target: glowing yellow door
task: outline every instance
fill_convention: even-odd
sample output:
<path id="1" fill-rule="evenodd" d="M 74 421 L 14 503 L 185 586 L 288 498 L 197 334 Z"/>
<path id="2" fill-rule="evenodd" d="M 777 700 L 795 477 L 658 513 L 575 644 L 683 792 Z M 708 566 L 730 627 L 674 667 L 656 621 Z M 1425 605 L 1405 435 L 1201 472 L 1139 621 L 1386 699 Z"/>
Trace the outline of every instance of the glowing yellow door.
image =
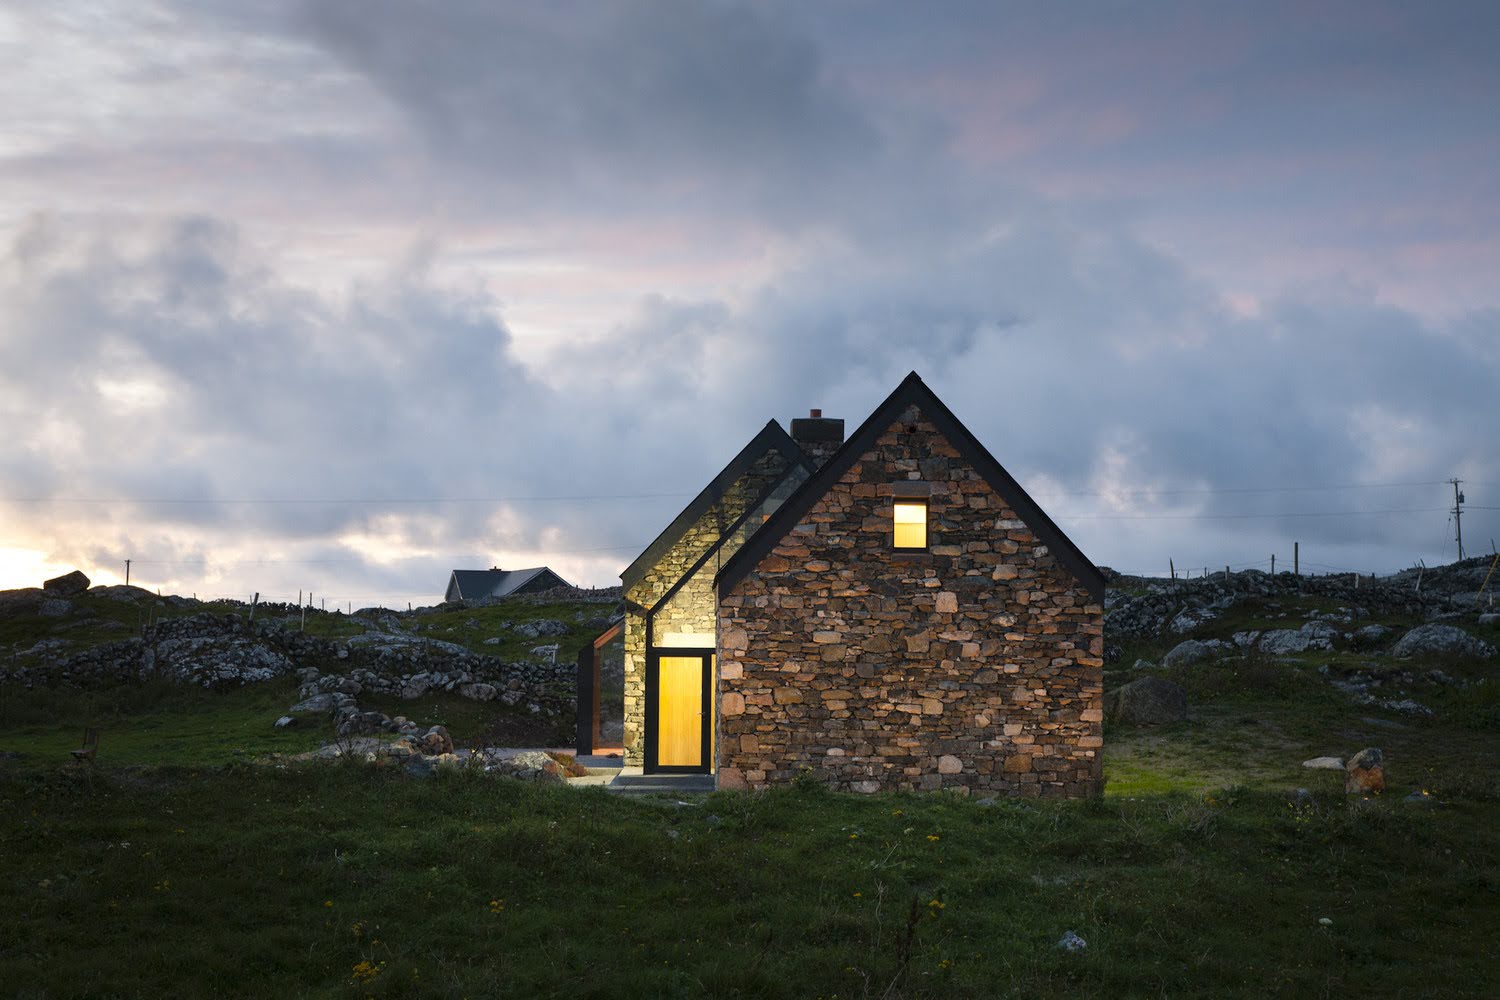
<path id="1" fill-rule="evenodd" d="M 657 747 L 657 762 L 659 766 L 699 766 L 703 764 L 702 753 L 703 719 L 702 710 L 705 660 L 702 656 L 664 656 L 659 657 L 658 687 L 659 695 L 657 715 L 658 732 Z"/>

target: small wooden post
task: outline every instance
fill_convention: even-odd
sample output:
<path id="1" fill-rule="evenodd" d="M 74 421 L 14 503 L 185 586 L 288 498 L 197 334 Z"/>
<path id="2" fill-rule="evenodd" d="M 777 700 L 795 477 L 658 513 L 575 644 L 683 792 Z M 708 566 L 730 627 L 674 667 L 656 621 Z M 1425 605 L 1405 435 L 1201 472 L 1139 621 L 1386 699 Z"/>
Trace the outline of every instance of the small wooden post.
<path id="1" fill-rule="evenodd" d="M 1419 594 L 1421 586 L 1423 574 L 1425 573 L 1425 563 L 1419 563 L 1419 573 L 1415 587 L 1415 592 Z"/>
<path id="2" fill-rule="evenodd" d="M 253 595 L 249 615 L 249 622 L 253 624 L 256 607 L 259 599 L 259 593 L 255 592 Z"/>
<path id="3" fill-rule="evenodd" d="M 1478 605 L 1478 598 L 1487 588 L 1497 566 L 1500 565 L 1500 554 L 1496 554 L 1492 560 L 1492 563 L 1476 596 L 1476 608 Z M 1493 593 L 1490 593 L 1490 600 L 1491 606 L 1493 606 Z"/>
<path id="4" fill-rule="evenodd" d="M 299 606 L 303 605 L 302 598 L 302 590 L 299 588 L 298 601 Z"/>
<path id="5" fill-rule="evenodd" d="M 306 614 L 306 605 L 301 605 L 301 621 L 300 630 L 305 632 Z"/>
<path id="6" fill-rule="evenodd" d="M 1176 579 L 1175 572 L 1175 565 L 1172 559 L 1169 556 L 1169 570 L 1172 581 Z"/>
<path id="7" fill-rule="evenodd" d="M 1275 555 L 1274 552 L 1271 556 L 1271 564 L 1270 573 L 1274 578 L 1275 572 Z"/>
<path id="8" fill-rule="evenodd" d="M 1300 542 L 1294 542 L 1294 577 L 1300 578 L 1300 563 L 1299 554 Z"/>

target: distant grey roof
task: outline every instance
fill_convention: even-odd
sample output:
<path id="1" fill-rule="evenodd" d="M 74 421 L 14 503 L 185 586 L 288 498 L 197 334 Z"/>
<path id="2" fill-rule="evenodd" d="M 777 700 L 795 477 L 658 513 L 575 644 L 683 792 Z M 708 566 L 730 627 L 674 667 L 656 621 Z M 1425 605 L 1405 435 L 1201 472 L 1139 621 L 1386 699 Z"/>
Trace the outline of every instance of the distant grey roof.
<path id="1" fill-rule="evenodd" d="M 465 600 L 502 597 L 515 592 L 541 574 L 550 572 L 563 585 L 568 585 L 546 566 L 509 571 L 496 569 L 475 571 L 453 570 L 453 582 L 457 584 L 460 597 Z"/>

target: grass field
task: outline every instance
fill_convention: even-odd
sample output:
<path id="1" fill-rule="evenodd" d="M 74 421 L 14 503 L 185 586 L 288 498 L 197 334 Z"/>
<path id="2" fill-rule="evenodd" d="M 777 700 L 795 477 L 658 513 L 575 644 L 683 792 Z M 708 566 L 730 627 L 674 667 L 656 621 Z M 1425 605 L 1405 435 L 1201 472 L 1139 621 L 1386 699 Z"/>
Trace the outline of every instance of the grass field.
<path id="1" fill-rule="evenodd" d="M 1492 662 L 1460 661 L 1406 665 L 1430 719 L 1352 703 L 1322 676 L 1371 667 L 1358 653 L 1336 652 L 1165 671 L 1190 691 L 1190 718 L 1167 727 L 1107 727 L 1104 798 L 1089 802 L 977 801 L 942 795 L 853 796 L 807 787 L 691 798 L 620 798 L 599 789 L 537 786 L 461 771 L 421 780 L 361 763 L 291 764 L 284 758 L 331 738 L 328 720 L 306 716 L 290 731 L 271 727 L 296 694 L 290 680 L 220 693 L 153 685 L 80 692 L 0 687 L 0 995 L 23 997 L 1135 997 L 1500 997 L 1500 837 L 1500 700 Z M 499 706 L 434 695 L 381 708 L 447 725 L 461 744 L 491 732 Z M 1345 797 L 1340 774 L 1302 769 L 1304 758 L 1382 747 L 1390 789 L 1373 800 Z M 423 617 L 424 634 L 476 644 L 499 624 L 460 611 L 451 620 Z M 97 766 L 68 763 L 86 724 L 105 730 Z M 1258 620 L 1295 628 L 1303 609 L 1282 621 L 1253 606 L 1221 629 Z M 584 641 L 579 608 L 524 611 L 580 624 L 563 642 Z M 1079 954 L 1054 947 L 1068 929 L 1089 942 Z M 1157 659 L 1167 644 L 1144 642 L 1126 652 Z M 1432 683 L 1434 668 L 1467 684 Z M 1310 803 L 1288 797 L 1297 786 L 1312 790 Z M 1111 665 L 1110 686 L 1133 675 Z"/>
<path id="2" fill-rule="evenodd" d="M 945 796 L 849 796 L 807 787 L 691 800 L 617 798 L 597 789 L 547 788 L 459 772 L 424 781 L 361 765 L 290 766 L 247 762 L 280 740 L 316 742 L 320 733 L 267 734 L 266 719 L 284 700 L 268 687 L 219 696 L 160 693 L 121 709 L 96 768 L 57 765 L 74 735 L 26 726 L 21 716 L 48 711 L 37 691 L 14 703 L 0 748 L 28 755 L 0 765 L 0 991 L 20 997 L 174 996 L 649 997 L 1327 996 L 1482 997 L 1497 993 L 1493 944 L 1500 931 L 1500 802 L 1493 731 L 1343 707 L 1334 699 L 1270 697 L 1255 679 L 1225 681 L 1189 721 L 1161 729 L 1112 728 L 1107 735 L 1107 796 L 1095 802 L 976 802 Z M 1377 801 L 1346 800 L 1335 774 L 1300 769 L 1306 755 L 1383 746 L 1393 788 Z M 1089 941 L 1078 955 L 1053 947 L 1067 929 Z M 1436 790 L 1440 806 L 1402 803 L 1411 788 Z M 1312 805 L 1291 806 L 1284 791 L 1297 784 L 1314 790 Z"/>

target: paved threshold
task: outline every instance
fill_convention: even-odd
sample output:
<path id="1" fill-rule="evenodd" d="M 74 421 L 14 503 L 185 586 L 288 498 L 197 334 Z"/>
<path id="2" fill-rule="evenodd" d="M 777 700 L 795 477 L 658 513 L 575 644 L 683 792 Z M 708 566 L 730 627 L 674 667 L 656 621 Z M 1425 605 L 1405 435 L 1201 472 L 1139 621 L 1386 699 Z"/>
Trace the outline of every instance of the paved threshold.
<path id="1" fill-rule="evenodd" d="M 625 767 L 603 787 L 610 791 L 623 794 L 704 794 L 715 790 L 714 776 L 709 774 L 662 774 L 644 775 L 639 767 Z"/>

